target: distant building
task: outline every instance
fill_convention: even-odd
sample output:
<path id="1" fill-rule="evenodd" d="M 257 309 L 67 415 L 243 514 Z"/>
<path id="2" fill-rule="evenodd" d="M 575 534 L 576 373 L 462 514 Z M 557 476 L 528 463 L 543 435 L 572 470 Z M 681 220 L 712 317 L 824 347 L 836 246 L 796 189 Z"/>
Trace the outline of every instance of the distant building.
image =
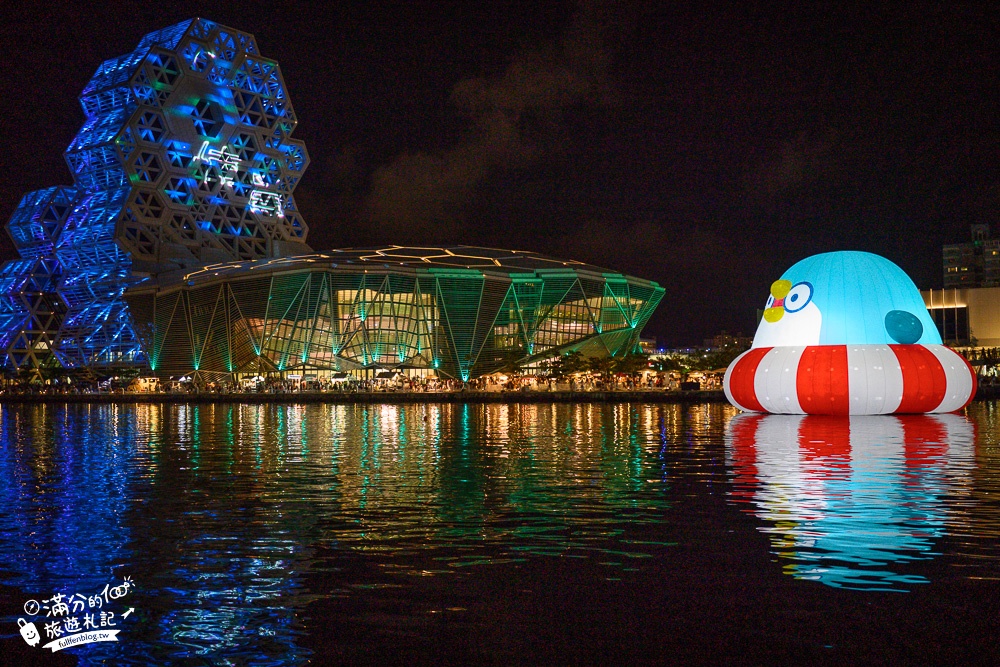
<path id="1" fill-rule="evenodd" d="M 943 290 L 921 290 L 925 304 L 945 343 L 950 345 L 991 347 L 1000 346 L 1000 239 L 991 238 L 989 224 L 975 224 L 970 226 L 971 238 L 969 242 L 943 245 Z"/>
<path id="2" fill-rule="evenodd" d="M 989 224 L 973 224 L 971 228 L 971 241 L 962 243 L 943 245 L 943 281 L 945 289 L 964 288 L 1000 287 L 1000 239 L 991 239 Z"/>
<path id="3" fill-rule="evenodd" d="M 720 350 L 730 348 L 749 348 L 753 341 L 753 337 L 745 337 L 742 332 L 737 332 L 734 336 L 725 331 L 723 331 L 712 338 L 703 340 L 703 348 L 711 350 Z"/>
<path id="4" fill-rule="evenodd" d="M 641 352 L 648 355 L 658 352 L 657 341 L 656 337 L 639 337 L 638 344 Z"/>
<path id="5" fill-rule="evenodd" d="M 1000 346 L 1000 287 L 969 288 L 920 291 L 925 303 L 946 344 L 958 346 L 968 346 L 995 347 Z"/>

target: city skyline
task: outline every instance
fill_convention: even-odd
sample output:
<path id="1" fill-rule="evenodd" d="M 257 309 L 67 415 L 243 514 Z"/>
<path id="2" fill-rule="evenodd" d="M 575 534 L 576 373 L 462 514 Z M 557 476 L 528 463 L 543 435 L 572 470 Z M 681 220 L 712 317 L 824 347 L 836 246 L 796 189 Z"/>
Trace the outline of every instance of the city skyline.
<path id="1" fill-rule="evenodd" d="M 0 215 L 6 223 L 24 192 L 72 182 L 61 156 L 83 118 L 76 96 L 99 62 L 131 49 L 142 34 L 197 15 L 254 33 L 264 53 L 277 60 L 293 94 L 300 123 L 295 133 L 309 146 L 312 164 L 295 193 L 316 250 L 380 244 L 464 244 L 523 249 L 596 264 L 660 283 L 668 291 L 645 331 L 667 345 L 691 344 L 724 330 L 751 334 L 768 285 L 799 258 L 819 252 L 851 248 L 881 253 L 901 266 L 921 288 L 941 287 L 941 246 L 966 240 L 970 223 L 994 223 L 1000 194 L 996 173 L 999 93 L 989 85 L 995 75 L 998 23 L 984 10 L 933 3 L 909 8 L 826 9 L 711 6 L 652 10 L 637 4 L 561 3 L 357 3 L 314 9 L 273 4 L 173 3 L 169 9 L 113 1 L 96 8 L 23 6 L 0 30 L 9 65 L 0 89 L 8 150 L 1 155 Z M 13 258 L 13 246 L 4 234 L 0 257 Z"/>

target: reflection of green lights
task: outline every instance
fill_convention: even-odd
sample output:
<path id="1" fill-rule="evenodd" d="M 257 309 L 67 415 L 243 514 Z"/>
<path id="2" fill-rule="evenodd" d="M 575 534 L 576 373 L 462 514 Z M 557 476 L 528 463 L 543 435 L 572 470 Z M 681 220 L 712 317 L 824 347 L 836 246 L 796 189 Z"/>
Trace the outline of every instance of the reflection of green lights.
<path id="1" fill-rule="evenodd" d="M 235 512 L 226 518 L 224 506 L 210 501 L 194 506 L 194 519 L 175 526 L 196 540 L 182 542 L 218 550 L 208 556 L 240 561 L 224 576 L 237 578 L 226 590 L 242 592 L 243 576 L 256 576 L 256 559 L 279 558 L 313 538 L 316 524 L 346 548 L 398 555 L 423 550 L 453 567 L 505 562 L 500 557 L 585 557 L 627 563 L 623 556 L 643 559 L 651 544 L 622 539 L 620 526 L 638 516 L 638 522 L 662 520 L 666 500 L 659 483 L 650 487 L 661 462 L 650 447 L 633 451 L 628 438 L 648 420 L 650 430 L 673 412 L 671 407 L 613 411 L 605 407 L 537 406 L 392 406 L 315 406 L 300 408 L 288 406 L 193 406 L 176 409 L 184 426 L 174 427 L 170 418 L 150 420 L 150 445 L 154 456 L 179 433 L 185 458 L 155 472 L 164 483 L 188 484 L 191 493 L 231 492 Z M 285 510 L 307 503 L 316 523 Z M 485 540 L 485 549 L 448 548 Z M 196 570 L 185 591 L 200 590 Z M 176 533 L 152 537 L 174 543 Z M 598 430 L 608 434 L 606 447 L 598 440 Z M 216 541 L 221 524 L 228 542 Z M 258 511 L 257 499 L 265 502 L 266 509 Z"/>
<path id="2" fill-rule="evenodd" d="M 192 441 L 192 445 L 194 452 L 192 459 L 193 469 L 197 472 L 200 468 L 200 456 L 201 434 L 201 429 L 200 410 L 198 404 L 190 408 L 193 412 Z"/>
<path id="3" fill-rule="evenodd" d="M 227 460 L 227 472 L 231 474 L 233 469 L 235 457 L 235 430 L 233 415 L 233 406 L 229 405 L 226 416 L 226 430 Z"/>
<path id="4" fill-rule="evenodd" d="M 302 456 L 303 460 L 307 460 L 309 452 L 309 440 L 308 436 L 309 420 L 304 417 L 301 420 L 301 442 Z"/>
<path id="5" fill-rule="evenodd" d="M 284 460 L 284 455 L 288 441 L 287 406 L 282 406 L 277 412 L 277 428 L 278 462 L 283 464 Z"/>

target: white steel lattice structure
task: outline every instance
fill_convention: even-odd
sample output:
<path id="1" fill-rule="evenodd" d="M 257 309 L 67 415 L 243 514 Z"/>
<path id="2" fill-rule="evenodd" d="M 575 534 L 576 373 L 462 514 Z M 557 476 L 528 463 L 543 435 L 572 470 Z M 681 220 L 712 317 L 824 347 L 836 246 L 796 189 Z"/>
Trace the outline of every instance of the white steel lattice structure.
<path id="1" fill-rule="evenodd" d="M 146 357 L 123 296 L 126 289 L 164 271 L 197 267 L 207 263 L 280 257 L 310 251 L 306 243 L 307 228 L 293 200 L 293 191 L 309 162 L 304 143 L 290 138 L 297 122 L 277 63 L 259 54 L 254 36 L 201 19 L 193 19 L 147 35 L 132 52 L 102 63 L 80 97 L 86 120 L 64 155 L 74 178 L 74 186 L 47 188 L 26 195 L 6 226 L 22 258 L 0 268 L 0 347 L 6 367 L 44 366 L 97 367 L 146 364 Z"/>

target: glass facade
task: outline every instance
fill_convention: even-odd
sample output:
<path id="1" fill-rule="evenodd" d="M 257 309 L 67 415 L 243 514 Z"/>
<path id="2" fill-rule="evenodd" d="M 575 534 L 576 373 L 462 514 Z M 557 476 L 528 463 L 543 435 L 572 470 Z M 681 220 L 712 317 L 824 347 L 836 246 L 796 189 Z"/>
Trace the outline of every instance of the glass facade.
<path id="1" fill-rule="evenodd" d="M 175 277 L 174 283 L 133 289 L 127 297 L 139 320 L 153 370 L 162 376 L 183 375 L 196 371 L 205 376 L 283 372 L 305 375 L 366 369 L 426 369 L 464 381 L 515 364 L 522 365 L 578 349 L 587 356 L 621 355 L 637 347 L 640 332 L 664 294 L 663 288 L 651 282 L 607 272 L 585 264 L 554 259 L 532 253 L 469 247 L 441 248 L 392 248 L 343 250 L 284 259 L 216 265 Z"/>
<path id="2" fill-rule="evenodd" d="M 967 306 L 955 307 L 942 307 L 929 309 L 930 314 L 945 344 L 965 345 L 970 342 L 971 334 L 969 326 L 969 315 Z"/>

